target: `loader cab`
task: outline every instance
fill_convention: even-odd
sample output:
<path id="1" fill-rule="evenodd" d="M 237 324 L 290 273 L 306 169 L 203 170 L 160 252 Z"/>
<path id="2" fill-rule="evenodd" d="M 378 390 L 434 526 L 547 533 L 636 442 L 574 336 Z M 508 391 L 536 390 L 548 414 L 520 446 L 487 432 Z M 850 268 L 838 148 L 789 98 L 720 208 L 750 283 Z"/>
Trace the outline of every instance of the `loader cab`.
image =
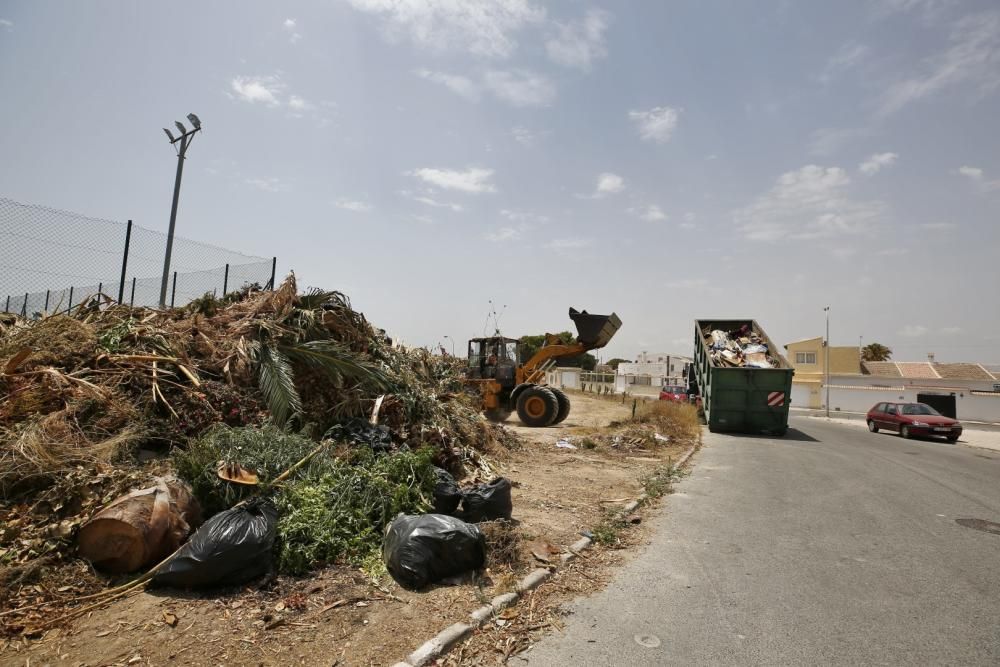
<path id="1" fill-rule="evenodd" d="M 493 379 L 504 387 L 512 387 L 515 382 L 516 369 L 519 363 L 519 340 L 502 337 L 473 338 L 469 341 L 468 354 L 468 374 L 470 378 L 479 379 Z"/>

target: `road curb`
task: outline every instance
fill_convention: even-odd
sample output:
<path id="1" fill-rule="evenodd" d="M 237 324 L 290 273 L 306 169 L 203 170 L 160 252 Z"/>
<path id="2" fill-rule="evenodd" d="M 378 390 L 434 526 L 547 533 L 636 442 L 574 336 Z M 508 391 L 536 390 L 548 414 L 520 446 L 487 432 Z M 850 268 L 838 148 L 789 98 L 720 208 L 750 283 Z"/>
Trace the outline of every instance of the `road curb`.
<path id="1" fill-rule="evenodd" d="M 404 660 L 396 663 L 391 667 L 423 667 L 445 653 L 455 644 L 469 636 L 472 632 L 490 619 L 495 614 L 516 603 L 523 594 L 534 590 L 554 575 L 558 567 L 550 568 L 535 568 L 515 584 L 515 591 L 495 596 L 488 605 L 484 605 L 476 609 L 469 614 L 467 623 L 460 622 L 452 624 L 421 645 Z M 581 552 L 591 547 L 594 541 L 591 537 L 583 536 L 569 547 L 567 552 L 560 557 L 561 564 L 568 563 L 579 556 Z M 616 513 L 622 516 L 630 513 L 645 503 L 649 496 L 643 491 L 635 500 L 629 502 Z M 694 445 L 687 450 L 672 468 L 678 468 L 684 465 L 694 453 L 698 446 Z"/>

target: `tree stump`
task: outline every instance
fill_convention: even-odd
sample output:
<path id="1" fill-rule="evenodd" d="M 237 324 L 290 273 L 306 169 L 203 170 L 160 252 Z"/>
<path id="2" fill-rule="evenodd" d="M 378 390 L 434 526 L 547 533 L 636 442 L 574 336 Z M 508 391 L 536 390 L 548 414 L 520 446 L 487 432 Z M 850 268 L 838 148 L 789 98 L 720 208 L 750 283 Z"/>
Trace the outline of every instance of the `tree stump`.
<path id="1" fill-rule="evenodd" d="M 154 485 L 148 488 L 132 491 L 114 501 L 95 515 L 81 527 L 77 537 L 79 555 L 92 562 L 96 569 L 111 573 L 129 573 L 160 561 L 178 548 L 201 521 L 200 506 L 185 483 L 173 477 L 156 478 Z"/>

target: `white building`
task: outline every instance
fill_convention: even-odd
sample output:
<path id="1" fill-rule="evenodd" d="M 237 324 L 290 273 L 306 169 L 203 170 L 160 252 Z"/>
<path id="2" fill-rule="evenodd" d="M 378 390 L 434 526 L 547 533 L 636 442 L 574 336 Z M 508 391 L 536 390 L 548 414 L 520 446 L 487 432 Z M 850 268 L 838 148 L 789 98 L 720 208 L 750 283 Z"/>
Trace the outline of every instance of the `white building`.
<path id="1" fill-rule="evenodd" d="M 649 386 L 657 388 L 666 384 L 685 385 L 688 366 L 693 362 L 691 357 L 661 353 L 642 352 L 634 362 L 623 362 L 619 364 L 616 373 L 616 388 L 627 389 L 632 386 Z"/>

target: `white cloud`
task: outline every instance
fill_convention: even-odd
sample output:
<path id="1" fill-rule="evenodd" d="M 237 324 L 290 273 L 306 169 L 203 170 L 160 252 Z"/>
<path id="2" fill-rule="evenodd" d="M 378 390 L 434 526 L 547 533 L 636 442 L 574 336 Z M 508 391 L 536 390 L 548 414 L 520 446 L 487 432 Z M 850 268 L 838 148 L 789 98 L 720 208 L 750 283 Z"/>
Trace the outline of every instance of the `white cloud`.
<path id="1" fill-rule="evenodd" d="M 961 334 L 964 330 L 960 327 L 953 326 L 951 327 L 946 327 L 941 330 L 942 333 L 948 335 L 954 335 Z"/>
<path id="2" fill-rule="evenodd" d="M 296 95 L 291 95 L 288 100 L 288 107 L 294 111 L 305 111 L 313 108 L 314 106 L 301 97 Z"/>
<path id="3" fill-rule="evenodd" d="M 417 222 L 428 225 L 435 224 L 435 220 L 429 216 L 423 215 L 412 215 L 411 219 Z"/>
<path id="4" fill-rule="evenodd" d="M 928 327 L 921 325 L 914 325 L 910 324 L 904 326 L 897 334 L 906 337 L 919 337 L 925 335 L 928 331 Z"/>
<path id="5" fill-rule="evenodd" d="M 335 201 L 336 206 L 342 209 L 354 212 L 364 213 L 372 210 L 373 206 L 365 202 L 350 200 L 346 198 L 341 198 Z"/>
<path id="6" fill-rule="evenodd" d="M 835 55 L 829 59 L 822 73 L 817 78 L 822 84 L 828 84 L 839 75 L 857 66 L 863 61 L 870 51 L 869 47 L 854 42 L 850 42 L 842 46 Z"/>
<path id="7" fill-rule="evenodd" d="M 593 61 L 606 57 L 607 53 L 604 37 L 610 18 L 610 13 L 597 9 L 589 9 L 583 19 L 565 24 L 556 24 L 557 35 L 545 42 L 549 59 L 561 65 L 589 71 Z"/>
<path id="8" fill-rule="evenodd" d="M 279 95 L 283 93 L 285 86 L 278 76 L 249 77 L 237 76 L 230 81 L 231 88 L 236 98 L 249 103 L 262 103 L 272 107 L 280 105 Z"/>
<path id="9" fill-rule="evenodd" d="M 602 198 L 608 195 L 619 193 L 625 189 L 624 179 L 615 173 L 605 172 L 598 175 L 594 192 L 590 195 L 582 196 L 584 198 L 590 198 L 595 199 Z"/>
<path id="10" fill-rule="evenodd" d="M 810 239 L 862 234 L 876 223 L 885 206 L 878 202 L 857 202 L 849 197 L 847 191 L 850 179 L 842 168 L 809 165 L 781 175 L 774 187 L 750 205 L 733 213 L 738 228 L 749 240 L 774 241 L 785 239 Z"/>
<path id="11" fill-rule="evenodd" d="M 0 27 L 2 27 L 8 31 L 11 31 L 14 25 L 12 21 L 5 19 L 0 19 Z"/>
<path id="12" fill-rule="evenodd" d="M 511 136 L 519 143 L 527 147 L 533 147 L 536 143 L 541 134 L 530 130 L 522 126 L 517 126 L 511 129 Z"/>
<path id="13" fill-rule="evenodd" d="M 671 137 L 677 125 L 679 118 L 679 110 L 671 107 L 656 107 L 643 111 L 629 111 L 628 116 L 636 125 L 643 140 L 659 143 L 666 143 Z"/>
<path id="14" fill-rule="evenodd" d="M 501 227 L 494 231 L 488 232 L 484 235 L 485 239 L 492 242 L 503 242 L 520 240 L 522 237 L 522 230 L 514 227 Z"/>
<path id="15" fill-rule="evenodd" d="M 956 171 L 962 175 L 977 181 L 981 180 L 984 173 L 981 168 L 969 166 L 962 166 Z"/>
<path id="16" fill-rule="evenodd" d="M 271 193 L 284 192 L 288 191 L 289 189 L 288 185 L 276 178 L 251 178 L 246 179 L 246 183 L 262 191 Z"/>
<path id="17" fill-rule="evenodd" d="M 485 73 L 483 80 L 483 86 L 497 98 L 516 107 L 549 106 L 555 98 L 556 90 L 551 81 L 543 75 L 524 70 L 493 70 Z"/>
<path id="18" fill-rule="evenodd" d="M 385 22 L 386 36 L 393 41 L 406 34 L 417 46 L 434 51 L 463 50 L 478 56 L 504 58 L 513 54 L 517 44 L 514 34 L 528 24 L 540 22 L 545 18 L 545 9 L 533 6 L 528 0 L 347 0 L 355 9 L 382 17 Z"/>
<path id="19" fill-rule="evenodd" d="M 838 247 L 830 249 L 830 254 L 835 258 L 843 261 L 849 259 L 857 254 L 857 249 L 850 247 Z"/>
<path id="20" fill-rule="evenodd" d="M 923 72 L 891 85 L 880 98 L 878 116 L 885 117 L 899 111 L 909 104 L 958 84 L 972 84 L 981 94 L 993 92 L 1000 87 L 1000 12 L 993 11 L 981 14 L 966 16 L 955 23 L 950 34 L 951 46 L 944 51 L 924 60 Z"/>
<path id="21" fill-rule="evenodd" d="M 931 21 L 938 17 L 942 11 L 953 5 L 956 0 L 873 0 L 876 18 L 885 18 L 893 14 L 909 13 L 913 12 L 919 13 L 924 21 Z"/>
<path id="22" fill-rule="evenodd" d="M 460 212 L 464 209 L 461 205 L 454 203 L 441 202 L 437 201 L 432 198 L 424 196 L 417 196 L 412 199 L 418 202 L 430 206 L 440 208 L 447 208 L 455 212 Z"/>
<path id="23" fill-rule="evenodd" d="M 574 237 L 564 238 L 555 239 L 545 244 L 545 247 L 560 252 L 565 252 L 582 249 L 593 245 L 593 240 L 589 238 Z"/>
<path id="24" fill-rule="evenodd" d="M 808 148 L 810 154 L 822 157 L 828 157 L 838 152 L 841 148 L 852 140 L 870 134 L 871 130 L 860 128 L 821 128 L 811 132 Z"/>
<path id="25" fill-rule="evenodd" d="M 514 222 L 521 223 L 522 226 L 531 223 L 545 224 L 551 221 L 547 215 L 540 215 L 530 212 L 506 209 L 501 209 L 500 215 Z"/>
<path id="26" fill-rule="evenodd" d="M 289 33 L 289 38 L 292 44 L 294 44 L 302 38 L 301 34 L 296 31 L 297 21 L 292 18 L 287 18 L 283 23 L 283 27 L 286 32 Z"/>
<path id="27" fill-rule="evenodd" d="M 631 208 L 627 209 L 628 212 L 633 214 L 646 221 L 652 222 L 666 220 L 667 216 L 658 205 L 650 205 L 638 208 Z"/>
<path id="28" fill-rule="evenodd" d="M 920 227 L 926 230 L 931 231 L 948 231 L 957 227 L 954 223 L 944 222 L 938 222 L 936 223 L 925 223 L 920 225 Z"/>
<path id="29" fill-rule="evenodd" d="M 665 283 L 665 287 L 672 289 L 691 290 L 696 290 L 701 291 L 711 286 L 711 283 L 707 279 L 699 278 L 697 279 L 684 279 Z M 689 342 L 686 338 L 683 342 Z"/>
<path id="30" fill-rule="evenodd" d="M 481 89 L 479 85 L 467 77 L 440 72 L 431 71 L 424 69 L 417 71 L 418 76 L 435 83 L 443 85 L 453 92 L 470 101 L 478 101 L 481 96 Z"/>
<path id="31" fill-rule="evenodd" d="M 685 213 L 683 217 L 683 222 L 678 226 L 684 229 L 694 229 L 696 226 L 695 222 L 697 217 L 695 213 L 689 211 Z"/>
<path id="32" fill-rule="evenodd" d="M 859 171 L 866 175 L 874 175 L 882 169 L 892 165 L 898 160 L 898 154 L 891 152 L 872 154 L 870 157 L 859 165 Z"/>
<path id="33" fill-rule="evenodd" d="M 420 168 L 411 173 L 413 175 L 427 183 L 445 189 L 449 189 L 469 193 L 491 193 L 496 191 L 495 186 L 490 182 L 494 169 L 476 168 L 470 168 L 464 171 L 429 168 Z"/>

